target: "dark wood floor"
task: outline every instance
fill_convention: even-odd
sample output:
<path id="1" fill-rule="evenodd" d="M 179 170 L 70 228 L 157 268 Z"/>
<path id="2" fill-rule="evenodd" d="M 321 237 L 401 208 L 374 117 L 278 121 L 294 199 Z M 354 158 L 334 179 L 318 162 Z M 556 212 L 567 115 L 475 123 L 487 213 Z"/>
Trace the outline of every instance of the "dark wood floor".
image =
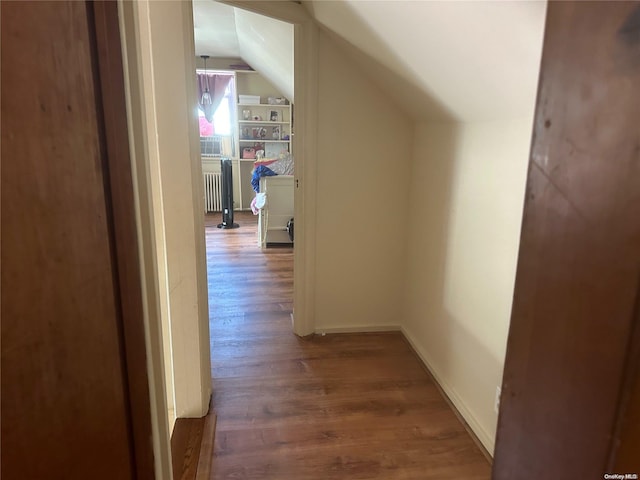
<path id="1" fill-rule="evenodd" d="M 295 336 L 291 330 L 292 288 L 292 249 L 269 249 L 262 251 L 257 247 L 256 217 L 236 211 L 239 230 L 218 230 L 219 215 L 208 216 L 206 222 L 213 382 L 214 386 L 213 406 L 217 421 L 211 479 L 276 479 L 280 480 L 369 479 L 489 479 L 490 465 L 443 398 L 417 358 L 399 333 L 349 334 L 319 336 L 303 339 Z"/>

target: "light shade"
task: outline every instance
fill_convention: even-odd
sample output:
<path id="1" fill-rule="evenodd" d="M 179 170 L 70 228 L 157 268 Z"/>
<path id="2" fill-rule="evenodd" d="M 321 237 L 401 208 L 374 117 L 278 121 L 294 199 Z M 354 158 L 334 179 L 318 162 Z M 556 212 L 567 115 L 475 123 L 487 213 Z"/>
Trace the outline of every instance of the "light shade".
<path id="1" fill-rule="evenodd" d="M 201 99 L 200 103 L 203 105 L 211 105 L 212 103 L 212 99 L 211 95 L 209 91 L 207 71 L 206 64 L 206 62 L 209 57 L 208 55 L 203 55 L 200 57 L 204 60 L 204 64 L 205 76 L 206 86 Z"/>

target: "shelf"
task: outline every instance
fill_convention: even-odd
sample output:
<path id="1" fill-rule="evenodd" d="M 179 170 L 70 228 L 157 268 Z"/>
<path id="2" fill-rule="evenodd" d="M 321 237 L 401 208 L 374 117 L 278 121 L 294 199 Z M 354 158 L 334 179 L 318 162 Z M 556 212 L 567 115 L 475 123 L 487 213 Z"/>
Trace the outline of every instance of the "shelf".
<path id="1" fill-rule="evenodd" d="M 243 124 L 264 125 L 289 125 L 290 123 L 291 122 L 273 121 L 265 120 L 261 121 L 249 120 L 239 120 L 238 123 Z"/>
<path id="2" fill-rule="evenodd" d="M 277 160 L 277 158 L 273 157 L 268 157 L 270 158 L 254 159 L 239 159 L 239 161 L 241 162 L 245 162 L 258 163 L 266 162 L 274 160 Z M 237 160 L 238 160 L 238 159 L 234 159 L 234 161 Z"/>
<path id="3" fill-rule="evenodd" d="M 263 150 L 262 161 L 275 160 L 285 152 L 291 152 L 293 143 L 293 126 L 292 117 L 293 109 L 291 104 L 278 104 L 264 103 L 270 95 L 277 99 L 283 96 L 277 92 L 270 92 L 268 96 L 263 92 L 252 91 L 250 81 L 244 90 L 238 88 L 236 100 L 240 100 L 240 95 L 246 94 L 254 97 L 241 97 L 245 101 L 236 103 L 236 107 L 232 109 L 234 128 L 234 141 L 237 147 L 237 155 L 242 157 L 245 149 Z M 240 172 L 239 185 L 240 196 L 242 200 L 242 207 L 247 207 L 253 198 L 253 190 L 250 183 L 251 177 L 250 172 L 255 166 L 256 158 L 238 158 L 238 168 Z M 246 100 L 257 99 L 257 94 L 261 94 L 261 103 L 247 103 Z M 278 235 L 277 231 L 269 234 Z M 283 139 L 285 135 L 290 138 Z M 261 121 L 253 118 L 261 118 Z"/>
<path id="4" fill-rule="evenodd" d="M 262 107 L 283 108 L 288 108 L 292 105 L 288 104 L 287 105 L 281 104 L 265 104 L 259 103 L 261 104 L 255 104 L 237 103 L 236 105 L 239 107 Z"/>
<path id="5" fill-rule="evenodd" d="M 290 140 L 277 140 L 257 139 L 239 139 L 239 142 L 260 143 L 290 143 Z"/>

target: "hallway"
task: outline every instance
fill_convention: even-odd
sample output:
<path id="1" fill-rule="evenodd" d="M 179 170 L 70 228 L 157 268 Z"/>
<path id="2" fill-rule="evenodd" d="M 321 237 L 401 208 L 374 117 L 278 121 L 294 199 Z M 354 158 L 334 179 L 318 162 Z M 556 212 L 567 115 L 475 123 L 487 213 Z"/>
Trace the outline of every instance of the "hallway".
<path id="1" fill-rule="evenodd" d="M 213 411 L 218 414 L 211 479 L 276 479 L 280 480 L 369 479 L 489 479 L 489 464 L 446 402 L 401 334 L 397 332 L 316 336 L 303 339 L 295 336 L 291 329 L 293 278 L 291 249 L 269 249 L 262 252 L 257 246 L 257 217 L 238 211 L 235 220 L 241 227 L 234 230 L 219 230 L 214 226 L 220 221 L 220 214 L 206 216 L 206 228 L 213 385 Z"/>

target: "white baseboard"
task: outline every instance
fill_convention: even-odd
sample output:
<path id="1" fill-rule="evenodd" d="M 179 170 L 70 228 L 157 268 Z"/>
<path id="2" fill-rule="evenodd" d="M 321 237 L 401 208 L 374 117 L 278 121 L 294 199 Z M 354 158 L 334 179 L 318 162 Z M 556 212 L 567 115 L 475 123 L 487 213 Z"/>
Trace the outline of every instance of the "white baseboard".
<path id="1" fill-rule="evenodd" d="M 458 413 L 466 423 L 478 440 L 486 450 L 489 455 L 493 457 L 495 438 L 491 435 L 482 427 L 464 401 L 458 394 L 442 377 L 437 370 L 433 367 L 433 363 L 427 354 L 414 339 L 410 333 L 406 328 L 401 327 L 401 332 L 422 361 Z"/>
<path id="2" fill-rule="evenodd" d="M 320 335 L 324 334 L 339 333 L 369 333 L 380 332 L 401 331 L 401 327 L 398 325 L 384 325 L 380 326 L 346 326 L 324 327 L 320 327 L 315 329 L 315 333 Z"/>

